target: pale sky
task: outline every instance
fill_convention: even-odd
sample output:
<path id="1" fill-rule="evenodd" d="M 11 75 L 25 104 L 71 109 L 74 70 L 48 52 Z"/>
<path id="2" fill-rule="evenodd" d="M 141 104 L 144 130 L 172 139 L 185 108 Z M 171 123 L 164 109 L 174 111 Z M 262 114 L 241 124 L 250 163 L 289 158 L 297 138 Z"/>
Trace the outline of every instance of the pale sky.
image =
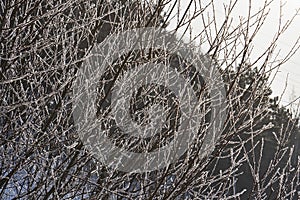
<path id="1" fill-rule="evenodd" d="M 278 29 L 280 10 L 280 5 L 284 4 L 282 11 L 282 22 L 285 22 L 296 14 L 296 10 L 300 8 L 300 0 L 292 0 L 286 1 L 274 0 L 269 7 L 270 8 L 270 12 L 264 25 L 254 41 L 254 46 L 253 57 L 257 56 L 261 52 L 265 49 L 272 39 Z M 283 105 L 287 105 L 291 100 L 292 92 L 294 89 L 294 98 L 300 97 L 300 51 L 298 51 L 290 60 L 281 67 L 272 85 L 273 95 L 275 96 L 279 96 L 283 93 L 285 86 L 285 81 L 288 75 L 288 84 L 281 102 Z M 278 43 L 277 53 L 280 49 L 279 58 L 283 58 L 300 36 L 300 13 L 295 17 L 294 21 L 286 32 L 282 36 Z M 249 1 L 243 0 L 239 0 L 236 8 L 233 12 L 233 17 L 237 24 L 238 23 L 239 17 L 242 16 L 246 17 L 248 13 L 248 9 Z M 223 5 L 228 4 L 231 0 L 219 0 L 215 2 L 215 7 L 217 18 L 221 23 L 224 19 L 224 10 Z M 263 6 L 264 1 L 260 0 L 251 0 L 253 13 Z M 202 30 L 200 19 L 196 19 L 193 24 L 193 35 Z M 184 9 L 189 1 L 181 0 L 180 8 Z M 173 21 L 175 22 L 170 24 L 171 29 L 176 24 L 176 20 Z M 204 0 L 208 2 L 210 0 Z"/>
<path id="2" fill-rule="evenodd" d="M 281 95 L 284 91 L 285 85 L 285 81 L 287 78 L 287 87 L 282 99 L 282 104 L 285 105 L 289 103 L 292 100 L 291 97 L 294 89 L 294 98 L 300 97 L 300 51 L 296 51 L 298 52 L 286 63 L 281 67 L 272 85 L 273 92 L 275 96 Z M 296 9 L 300 9 L 300 0 L 294 0 L 284 1 L 276 0 L 272 2 L 270 9 L 270 13 L 264 26 L 261 33 L 258 35 L 258 39 L 254 45 L 257 45 L 258 50 L 261 46 L 265 46 L 269 43 L 267 42 L 272 36 L 272 34 L 276 32 L 278 25 L 278 21 L 280 10 L 280 3 L 285 5 L 282 10 L 283 20 L 284 23 L 287 19 L 291 19 L 296 12 Z M 278 50 L 281 49 L 279 56 L 283 58 L 288 52 L 300 36 L 300 15 L 297 15 L 289 28 L 279 41 L 278 44 Z M 253 5 L 256 7 L 261 6 L 260 1 L 254 1 Z M 241 7 L 241 5 L 238 6 Z"/>

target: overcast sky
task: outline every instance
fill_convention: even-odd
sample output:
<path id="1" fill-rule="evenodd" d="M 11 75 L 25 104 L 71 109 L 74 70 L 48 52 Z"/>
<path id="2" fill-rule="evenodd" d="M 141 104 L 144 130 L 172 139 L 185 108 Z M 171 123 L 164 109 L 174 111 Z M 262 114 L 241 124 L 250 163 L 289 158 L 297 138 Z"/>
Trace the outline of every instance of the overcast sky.
<path id="1" fill-rule="evenodd" d="M 285 86 L 285 81 L 288 76 L 288 83 L 287 88 L 282 100 L 282 104 L 285 105 L 292 100 L 291 96 L 293 89 L 295 93 L 293 98 L 299 97 L 300 93 L 300 51 L 298 51 L 291 59 L 280 68 L 280 72 L 278 73 L 272 86 L 273 91 L 275 95 L 279 95 L 283 93 Z M 267 45 L 269 40 L 276 31 L 276 29 L 278 26 L 278 21 L 280 10 L 280 3 L 284 4 L 282 12 L 284 22 L 289 19 L 295 14 L 297 9 L 300 9 L 300 0 L 293 0 L 285 1 L 275 0 L 270 7 L 270 14 L 268 18 L 264 27 L 261 32 L 258 36 L 258 39 L 255 44 L 258 50 L 259 48 Z M 278 50 L 281 49 L 279 57 L 284 57 L 288 52 L 292 46 L 300 36 L 300 15 L 297 15 L 295 18 L 293 23 L 287 31 L 278 42 Z M 264 1 L 254 1 L 253 5 L 258 8 Z M 242 13 L 236 12 L 236 15 L 242 15 Z M 241 3 L 240 3 L 239 7 L 243 7 Z"/>
<path id="2" fill-rule="evenodd" d="M 255 57 L 266 48 L 272 39 L 278 28 L 280 12 L 280 5 L 284 4 L 282 11 L 283 19 L 282 23 L 294 16 L 297 9 L 300 9 L 300 0 L 292 0 L 286 1 L 274 0 L 270 6 L 270 12 L 264 26 L 258 34 L 254 43 L 254 47 L 253 56 Z M 283 93 L 285 86 L 285 82 L 288 75 L 288 84 L 281 102 L 283 105 L 287 105 L 291 100 L 292 91 L 294 90 L 294 98 L 300 97 L 300 50 L 290 60 L 282 66 L 275 79 L 272 85 L 273 95 L 275 96 L 279 96 Z M 286 55 L 292 46 L 300 36 L 300 15 L 296 15 L 293 23 L 281 38 L 278 43 L 277 51 L 280 51 L 279 57 L 282 58 Z M 237 5 L 237 6 L 232 15 L 237 24 L 240 16 L 247 16 L 249 1 L 244 0 L 240 0 Z M 217 17 L 221 24 L 224 19 L 224 11 L 223 4 L 228 4 L 231 0 L 219 0 L 215 1 L 215 5 Z M 253 12 L 258 10 L 265 2 L 261 0 L 252 0 L 252 8 Z M 194 34 L 202 30 L 202 28 L 198 19 L 193 22 Z M 180 6 L 183 11 L 189 1 L 181 0 L 181 5 Z M 171 22 L 170 27 L 176 25 L 175 19 L 173 25 Z"/>

